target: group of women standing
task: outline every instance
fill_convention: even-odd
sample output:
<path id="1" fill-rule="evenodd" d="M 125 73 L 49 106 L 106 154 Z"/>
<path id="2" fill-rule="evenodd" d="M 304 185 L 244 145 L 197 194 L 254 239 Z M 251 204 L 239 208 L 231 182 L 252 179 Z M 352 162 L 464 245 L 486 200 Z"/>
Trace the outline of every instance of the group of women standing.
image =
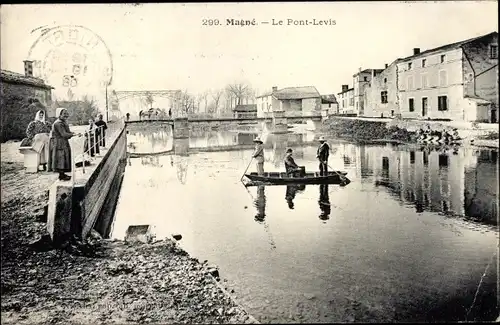
<path id="1" fill-rule="evenodd" d="M 26 132 L 27 137 L 23 145 L 29 145 L 40 154 L 40 158 L 39 162 L 43 169 L 47 171 L 59 173 L 59 180 L 70 180 L 71 176 L 65 174 L 72 171 L 71 146 L 68 140 L 75 136 L 82 136 L 82 134 L 71 132 L 67 120 L 69 116 L 69 111 L 65 108 L 57 108 L 56 113 L 57 120 L 52 125 L 46 121 L 46 115 L 43 110 L 39 110 L 36 114 L 35 119 L 28 126 Z M 102 126 L 103 135 L 99 137 L 99 144 L 104 146 L 104 131 L 107 127 L 106 123 L 102 120 L 101 114 L 98 121 L 94 123 L 93 119 L 89 124 L 90 131 L 95 131 L 95 128 Z M 86 138 L 86 147 L 90 145 L 87 139 Z M 90 147 L 95 147 L 91 142 Z"/>

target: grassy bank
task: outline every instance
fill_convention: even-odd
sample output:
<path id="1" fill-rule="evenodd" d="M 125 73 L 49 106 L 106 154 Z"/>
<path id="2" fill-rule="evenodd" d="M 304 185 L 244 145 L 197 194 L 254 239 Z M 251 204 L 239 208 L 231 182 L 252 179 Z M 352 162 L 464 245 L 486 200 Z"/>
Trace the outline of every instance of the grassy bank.
<path id="1" fill-rule="evenodd" d="M 348 119 L 330 118 L 322 125 L 322 131 L 333 137 L 338 138 L 356 141 L 379 141 L 384 140 L 389 141 L 411 143 L 416 141 L 416 137 L 415 132 L 410 132 L 405 129 L 402 129 L 395 126 L 387 127 L 387 124 L 383 122 L 359 120 L 360 119 Z"/>
<path id="2" fill-rule="evenodd" d="M 44 207 L 47 202 L 47 188 L 58 176 L 50 173 L 24 174 L 22 158 L 2 145 L 1 181 L 2 186 L 1 251 L 2 272 L 1 285 L 2 302 L 1 307 L 2 322 L 8 324 L 27 324 L 50 323 L 54 324 L 141 323 L 251 323 L 255 321 L 223 290 L 225 281 L 218 282 L 209 274 L 206 263 L 192 258 L 172 240 L 167 239 L 148 244 L 106 240 L 95 238 L 84 245 L 77 247 L 69 246 L 67 250 L 53 250 L 48 243 L 36 242 L 45 232 Z"/>

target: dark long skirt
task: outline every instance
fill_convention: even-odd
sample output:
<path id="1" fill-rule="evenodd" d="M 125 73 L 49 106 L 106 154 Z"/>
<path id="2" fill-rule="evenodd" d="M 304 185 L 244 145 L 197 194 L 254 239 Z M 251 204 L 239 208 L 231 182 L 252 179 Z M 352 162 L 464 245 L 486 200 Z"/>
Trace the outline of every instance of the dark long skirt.
<path id="1" fill-rule="evenodd" d="M 55 172 L 69 172 L 72 170 L 71 161 L 71 148 L 68 139 L 60 138 L 50 138 L 49 143 L 49 149 L 48 170 Z"/>
<path id="2" fill-rule="evenodd" d="M 100 153 L 99 146 L 100 145 L 96 145 L 96 139 L 98 144 L 99 140 L 99 136 L 100 135 L 96 134 L 95 138 L 93 134 L 90 134 L 90 136 L 86 136 L 85 138 L 84 147 L 85 152 L 89 153 L 91 155 L 90 156 L 94 157 L 95 155 Z M 90 141 L 89 139 L 90 137 Z M 90 152 L 89 150 L 90 148 Z"/>

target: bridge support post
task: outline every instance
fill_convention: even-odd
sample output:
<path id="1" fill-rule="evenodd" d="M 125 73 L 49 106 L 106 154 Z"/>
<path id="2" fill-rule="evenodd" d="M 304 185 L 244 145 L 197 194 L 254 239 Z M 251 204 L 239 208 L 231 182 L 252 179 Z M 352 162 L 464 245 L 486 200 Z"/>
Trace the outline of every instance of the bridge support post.
<path id="1" fill-rule="evenodd" d="M 283 133 L 287 133 L 288 131 L 288 127 L 287 118 L 284 110 L 280 110 L 282 111 L 273 111 L 273 129 L 272 133 L 276 133 L 278 134 Z"/>
<path id="2" fill-rule="evenodd" d="M 180 156 L 188 156 L 189 154 L 189 138 L 174 138 L 173 144 L 174 150 L 174 154 Z"/>
<path id="3" fill-rule="evenodd" d="M 322 116 L 318 117 L 312 117 L 312 118 L 307 120 L 307 129 L 313 131 L 319 129 L 321 126 L 323 118 Z"/>
<path id="4" fill-rule="evenodd" d="M 173 122 L 173 137 L 174 139 L 178 139 L 189 138 L 189 122 L 187 117 L 183 117 L 181 118 L 175 118 Z"/>
<path id="5" fill-rule="evenodd" d="M 323 108 L 321 111 L 322 121 L 324 121 L 328 119 L 330 114 L 329 112 L 329 108 Z"/>

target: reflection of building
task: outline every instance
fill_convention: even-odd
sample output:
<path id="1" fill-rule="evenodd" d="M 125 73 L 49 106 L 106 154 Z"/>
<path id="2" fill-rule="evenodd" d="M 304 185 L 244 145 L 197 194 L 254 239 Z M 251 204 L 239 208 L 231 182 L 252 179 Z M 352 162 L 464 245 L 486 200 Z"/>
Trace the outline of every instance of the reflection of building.
<path id="1" fill-rule="evenodd" d="M 465 169 L 465 211 L 467 215 L 473 218 L 480 218 L 493 223 L 497 220 L 498 214 L 498 152 L 493 150 L 489 151 L 480 151 L 474 162 Z"/>
<path id="2" fill-rule="evenodd" d="M 438 151 L 426 148 L 420 149 L 410 147 L 397 151 L 389 146 L 382 148 L 378 146 L 357 147 L 363 176 L 372 175 L 377 179 L 376 184 L 385 186 L 402 201 L 413 204 L 420 213 L 424 208 L 437 212 L 451 213 L 473 217 L 482 217 L 484 221 L 496 222 L 498 197 L 496 193 L 498 185 L 497 180 L 498 157 L 496 152 L 483 151 L 478 157 L 474 156 L 472 150 L 466 149 L 456 150 L 444 148 Z"/>

